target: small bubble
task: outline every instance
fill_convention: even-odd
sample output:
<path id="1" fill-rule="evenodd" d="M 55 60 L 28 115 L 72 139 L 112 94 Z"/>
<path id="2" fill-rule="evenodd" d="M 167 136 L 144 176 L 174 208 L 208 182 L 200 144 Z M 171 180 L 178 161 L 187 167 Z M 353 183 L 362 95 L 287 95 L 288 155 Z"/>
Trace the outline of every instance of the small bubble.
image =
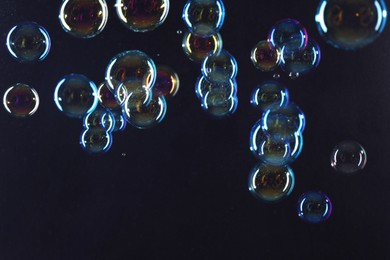
<path id="1" fill-rule="evenodd" d="M 347 174 L 351 174 L 363 169 L 365 166 L 367 161 L 367 157 L 365 149 L 358 143 L 354 141 L 343 141 L 337 145 L 333 150 L 331 156 L 331 165 L 336 171 Z"/>
<path id="2" fill-rule="evenodd" d="M 280 79 L 281 75 L 278 73 L 274 73 L 273 76 L 274 79 Z"/>
<path id="3" fill-rule="evenodd" d="M 122 157 L 126 157 L 128 155 L 126 153 L 122 153 L 121 155 Z"/>
<path id="4" fill-rule="evenodd" d="M 180 35 L 184 32 L 181 30 L 177 30 L 176 34 L 177 33 L 179 35 Z"/>
<path id="5" fill-rule="evenodd" d="M 294 80 L 298 78 L 299 78 L 300 74 L 297 72 L 290 72 L 288 76 L 289 76 L 290 79 Z"/>

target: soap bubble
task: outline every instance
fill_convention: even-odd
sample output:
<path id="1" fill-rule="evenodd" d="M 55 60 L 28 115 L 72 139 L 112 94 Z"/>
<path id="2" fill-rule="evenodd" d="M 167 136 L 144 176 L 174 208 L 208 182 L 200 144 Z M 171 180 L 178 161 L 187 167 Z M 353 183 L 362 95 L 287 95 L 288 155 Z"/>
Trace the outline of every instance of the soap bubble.
<path id="1" fill-rule="evenodd" d="M 176 95 L 178 91 L 180 86 L 180 82 L 178 74 L 170 67 L 165 65 L 159 65 L 155 68 L 157 68 L 157 75 L 155 84 L 153 88 L 154 93 L 156 93 L 160 95 L 162 95 L 167 99 L 168 99 L 175 96 Z"/>
<path id="2" fill-rule="evenodd" d="M 361 145 L 355 141 L 343 141 L 335 146 L 332 152 L 331 157 L 331 165 L 336 171 L 347 174 L 351 174 L 358 171 L 363 169 L 365 166 L 367 161 L 367 157 L 365 149 Z"/>
<path id="3" fill-rule="evenodd" d="M 337 48 L 348 50 L 352 50 L 364 47 L 369 44 L 375 41 L 382 32 L 385 26 L 387 19 L 387 8 L 384 1 L 380 0 L 361 0 L 353 1 L 331 0 L 322 0 L 319 5 L 316 13 L 315 20 L 317 24 L 318 31 L 327 42 Z"/>
<path id="4" fill-rule="evenodd" d="M 223 49 L 219 54 L 210 54 L 204 59 L 202 66 L 202 73 L 205 78 L 209 81 L 215 83 L 222 83 L 235 78 L 237 74 L 238 68 L 237 63 L 234 57 L 230 53 Z"/>
<path id="5" fill-rule="evenodd" d="M 118 109 L 120 110 L 111 110 L 112 113 L 114 117 L 115 121 L 115 126 L 113 130 L 113 132 L 122 131 L 126 128 L 127 122 L 122 112 L 122 109 Z"/>
<path id="6" fill-rule="evenodd" d="M 106 72 L 106 79 L 108 87 L 113 91 L 115 91 L 115 87 L 119 84 L 124 82 L 131 83 L 139 87 L 145 86 L 151 89 L 155 82 L 156 78 L 156 68 L 154 63 L 152 59 L 147 55 L 143 52 L 136 50 L 132 50 L 130 51 L 126 51 L 119 54 L 112 58 L 107 67 Z"/>
<path id="7" fill-rule="evenodd" d="M 16 117 L 27 117 L 33 115 L 37 110 L 39 106 L 39 98 L 38 94 L 36 90 L 25 84 L 17 83 L 6 90 L 6 91 L 3 97 L 3 104 L 6 110 L 11 114 Z"/>
<path id="8" fill-rule="evenodd" d="M 290 51 L 286 51 L 286 47 L 282 47 L 281 52 L 281 69 L 293 75 L 303 75 L 309 72 L 318 66 L 321 58 L 321 53 L 319 45 L 313 40 L 309 38 L 307 46 L 303 50 Z"/>
<path id="9" fill-rule="evenodd" d="M 220 119 L 228 117 L 235 113 L 238 105 L 238 100 L 237 96 L 223 88 L 212 88 L 206 92 L 201 104 L 202 108 L 210 115 L 216 118 Z"/>
<path id="10" fill-rule="evenodd" d="M 203 100 L 207 92 L 211 90 L 212 89 L 220 89 L 224 90 L 227 96 L 228 97 L 236 95 L 237 91 L 237 83 L 235 79 L 226 81 L 227 82 L 219 83 L 213 83 L 208 81 L 204 76 L 199 76 L 195 85 L 195 92 L 198 98 L 198 99 Z"/>
<path id="11" fill-rule="evenodd" d="M 112 132 L 115 126 L 115 118 L 113 114 L 108 110 L 100 106 L 97 106 L 94 111 L 93 111 L 89 113 L 85 116 L 83 121 L 84 127 L 85 128 L 89 129 L 104 130 L 108 132 Z"/>
<path id="12" fill-rule="evenodd" d="M 107 5 L 105 0 L 64 0 L 61 6 L 59 15 L 60 23 L 64 31 L 75 37 L 82 38 L 92 38 L 101 33 L 105 26 L 107 22 L 108 18 L 108 10 Z"/>
<path id="13" fill-rule="evenodd" d="M 56 86 L 54 96 L 54 100 L 59 110 L 69 117 L 76 118 L 83 118 L 87 114 L 93 111 L 96 107 L 98 103 L 98 99 L 97 88 L 95 84 L 90 80 L 86 76 L 78 74 L 71 74 L 64 77 Z"/>
<path id="14" fill-rule="evenodd" d="M 104 130 L 90 129 L 84 129 L 80 137 L 80 144 L 83 150 L 89 153 L 97 153 L 95 154 L 103 153 L 107 152 L 111 147 L 112 143 L 112 134 Z"/>
<path id="15" fill-rule="evenodd" d="M 223 24 L 225 15 L 225 10 L 224 5 L 222 0 L 188 0 L 183 10 L 183 19 L 190 31 L 196 35 L 201 37 L 205 37 L 210 36 L 218 32 L 221 28 Z"/>
<path id="16" fill-rule="evenodd" d="M 206 58 L 209 53 L 218 54 L 222 50 L 223 42 L 221 35 L 217 33 L 207 37 L 203 37 L 197 36 L 188 31 L 183 35 L 182 47 L 187 57 L 191 60 L 200 63 Z"/>
<path id="17" fill-rule="evenodd" d="M 25 63 L 29 63 L 44 60 L 48 54 L 50 50 L 51 45 L 51 41 L 48 32 L 41 26 L 36 23 L 32 22 L 27 22 L 16 25 L 8 32 L 6 44 L 9 52 L 14 58 L 20 62 Z"/>
<path id="18" fill-rule="evenodd" d="M 295 183 L 295 179 L 294 174 L 291 168 L 287 166 L 273 166 L 261 163 L 259 163 L 251 170 L 248 181 L 248 187 L 251 194 L 256 198 L 264 202 L 270 203 L 277 202 L 285 198 L 290 195 L 294 187 Z"/>
<path id="19" fill-rule="evenodd" d="M 332 204 L 328 196 L 321 192 L 317 191 L 313 191 L 302 194 L 298 201 L 298 214 L 299 218 L 309 223 L 320 223 L 328 219 L 332 212 Z"/>
<path id="20" fill-rule="evenodd" d="M 126 102 L 128 107 L 138 107 L 145 106 L 149 105 L 150 101 L 151 101 L 153 96 L 153 92 L 147 88 L 145 87 L 141 87 L 133 88 L 130 90 L 126 90 L 126 83 L 122 83 L 121 85 L 117 85 L 120 87 L 117 89 L 124 89 L 125 91 L 124 99 L 122 103 L 122 107 Z"/>
<path id="21" fill-rule="evenodd" d="M 169 12 L 170 2 L 169 0 L 156 0 L 152 1 L 148 0 L 116 0 L 116 11 L 119 18 L 123 25 L 127 28 L 135 32 L 143 32 L 152 31 L 163 23 L 167 17 Z"/>
<path id="22" fill-rule="evenodd" d="M 251 98 L 250 102 L 253 106 L 261 111 L 265 111 L 268 107 L 274 104 L 279 105 L 277 106 L 283 107 L 288 104 L 289 100 L 289 96 L 288 89 L 283 86 L 282 84 L 277 81 L 272 80 L 268 80 L 261 83 L 256 86 L 252 92 Z"/>
<path id="23" fill-rule="evenodd" d="M 251 52 L 251 59 L 254 66 L 258 69 L 264 72 L 274 71 L 279 65 L 280 61 L 280 54 L 279 50 L 273 47 L 267 40 L 263 40 L 263 41 L 258 42 L 254 47 Z"/>
<path id="24" fill-rule="evenodd" d="M 308 39 L 308 35 L 306 30 L 297 20 L 291 19 L 285 19 L 276 23 L 271 29 L 268 36 L 268 41 L 276 48 L 280 49 L 284 46 L 287 51 L 296 51 L 304 49 L 306 47 Z"/>
<path id="25" fill-rule="evenodd" d="M 126 93 L 124 89 L 119 88 L 119 99 L 116 98 L 116 95 L 111 92 L 106 83 L 107 82 L 104 82 L 99 85 L 98 90 L 98 95 L 99 103 L 104 107 L 111 110 L 120 109 L 121 107 L 121 103 L 123 103 L 125 93 Z M 122 100 L 122 102 L 121 102 L 117 100 Z"/>

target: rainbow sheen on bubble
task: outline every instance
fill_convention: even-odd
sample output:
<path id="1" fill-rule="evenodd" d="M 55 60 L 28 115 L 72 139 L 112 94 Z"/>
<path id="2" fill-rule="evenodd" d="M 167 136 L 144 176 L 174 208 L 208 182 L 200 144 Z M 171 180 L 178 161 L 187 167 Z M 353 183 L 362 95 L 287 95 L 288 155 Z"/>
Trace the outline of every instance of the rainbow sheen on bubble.
<path id="1" fill-rule="evenodd" d="M 365 150 L 362 145 L 355 141 L 348 140 L 340 143 L 335 146 L 331 154 L 330 159 L 332 168 L 338 172 L 346 174 L 352 174 L 357 172 L 363 170 L 367 162 L 367 155 Z"/>
<path id="2" fill-rule="evenodd" d="M 80 144 L 83 150 L 91 154 L 100 154 L 105 153 L 111 148 L 112 142 L 113 141 L 111 133 L 108 132 L 103 130 L 93 129 L 84 129 L 80 137 Z"/>
<path id="3" fill-rule="evenodd" d="M 267 40 L 263 40 L 263 41 L 258 42 L 253 48 L 251 52 L 251 59 L 254 66 L 258 69 L 264 72 L 274 71 L 279 65 L 280 61 L 280 51 L 272 46 Z"/>
<path id="4" fill-rule="evenodd" d="M 184 7 L 182 17 L 188 28 L 192 33 L 198 36 L 203 37 L 207 37 L 216 34 L 221 28 L 223 24 L 225 15 L 225 8 L 222 0 L 188 0 Z"/>
<path id="5" fill-rule="evenodd" d="M 99 85 L 98 90 L 98 97 L 100 105 L 101 105 L 106 108 L 111 110 L 120 109 L 121 107 L 121 102 L 118 102 L 117 98 L 116 97 L 107 86 L 106 82 L 103 82 Z M 123 89 L 121 94 L 121 91 L 119 95 L 119 100 L 122 98 L 123 101 L 125 93 Z"/>
<path id="6" fill-rule="evenodd" d="M 7 36 L 6 44 L 9 52 L 16 60 L 22 63 L 31 63 L 44 60 L 47 56 L 50 50 L 51 45 L 51 41 L 48 33 L 43 27 L 36 23 L 32 22 L 27 22 L 16 25 L 9 32 Z"/>
<path id="7" fill-rule="evenodd" d="M 120 20 L 125 27 L 135 32 L 145 32 L 154 30 L 164 22 L 169 12 L 170 2 L 169 0 L 117 0 L 115 5 L 117 14 Z"/>
<path id="8" fill-rule="evenodd" d="M 283 86 L 280 82 L 273 80 L 269 80 L 263 82 L 259 84 L 253 89 L 250 101 L 251 105 L 261 111 L 264 111 L 272 105 L 278 105 L 279 107 L 283 107 L 287 105 L 289 101 L 289 93 L 287 88 Z"/>
<path id="9" fill-rule="evenodd" d="M 367 46 L 377 39 L 384 29 L 387 19 L 387 8 L 385 2 L 381 0 L 360 0 L 350 1 L 340 0 L 322 0 L 319 4 L 315 17 L 317 28 L 320 34 L 328 43 L 337 48 L 348 50 L 353 50 Z"/>
<path id="10" fill-rule="evenodd" d="M 272 46 L 278 49 L 284 48 L 289 51 L 296 51 L 304 49 L 306 47 L 308 39 L 308 34 L 306 30 L 297 20 L 291 19 L 285 19 L 276 23 L 271 29 L 268 36 L 268 40 Z"/>
<path id="11" fill-rule="evenodd" d="M 106 109 L 101 106 L 97 106 L 93 111 L 89 113 L 84 117 L 83 122 L 84 128 L 89 129 L 103 130 L 108 132 L 112 132 L 115 127 L 115 123 L 116 123 L 114 115 L 109 111 L 111 110 Z"/>
<path id="12" fill-rule="evenodd" d="M 310 191 L 302 194 L 298 201 L 298 217 L 306 222 L 315 224 L 324 222 L 329 218 L 332 212 L 332 204 L 328 196 L 322 192 L 318 191 Z"/>
<path id="13" fill-rule="evenodd" d="M 65 32 L 75 37 L 85 39 L 94 37 L 102 32 L 107 23 L 108 17 L 108 9 L 107 4 L 105 0 L 64 0 L 61 6 L 60 11 L 59 17 L 60 23 Z"/>
<path id="14" fill-rule="evenodd" d="M 261 163 L 255 165 L 250 172 L 248 180 L 248 187 L 251 194 L 257 199 L 263 202 L 274 203 L 282 200 L 290 195 L 294 187 L 295 183 L 295 179 L 294 174 L 291 168 L 287 166 L 273 166 Z"/>
<path id="15" fill-rule="evenodd" d="M 235 58 L 226 50 L 222 50 L 219 54 L 209 54 L 203 62 L 202 67 L 202 73 L 205 78 L 209 81 L 215 83 L 223 83 L 235 78 L 237 74 L 238 70 L 238 66 Z"/>
<path id="16" fill-rule="evenodd" d="M 28 117 L 34 114 L 37 110 L 39 106 L 39 98 L 38 94 L 36 90 L 25 84 L 21 83 L 17 83 L 6 90 L 6 91 L 3 97 L 3 104 L 6 110 L 12 115 L 16 117 L 23 118 Z"/>
<path id="17" fill-rule="evenodd" d="M 86 76 L 78 74 L 69 74 L 60 80 L 55 89 L 54 95 L 54 99 L 55 103 L 60 111 L 69 117 L 76 118 L 83 118 L 87 114 L 93 111 L 96 107 L 98 103 L 98 93 L 95 83 L 88 79 Z"/>
<path id="18" fill-rule="evenodd" d="M 197 36 L 192 33 L 188 31 L 183 35 L 182 47 L 184 52 L 189 59 L 195 62 L 201 63 L 205 59 L 209 53 L 218 54 L 222 50 L 223 42 L 221 35 L 218 33 L 205 37 Z"/>
<path id="19" fill-rule="evenodd" d="M 155 84 L 154 85 L 153 90 L 155 94 L 162 95 L 167 99 L 174 97 L 177 93 L 179 89 L 180 85 L 180 80 L 178 75 L 171 67 L 164 65 L 160 65 L 156 66 L 157 71 L 157 75 Z"/>

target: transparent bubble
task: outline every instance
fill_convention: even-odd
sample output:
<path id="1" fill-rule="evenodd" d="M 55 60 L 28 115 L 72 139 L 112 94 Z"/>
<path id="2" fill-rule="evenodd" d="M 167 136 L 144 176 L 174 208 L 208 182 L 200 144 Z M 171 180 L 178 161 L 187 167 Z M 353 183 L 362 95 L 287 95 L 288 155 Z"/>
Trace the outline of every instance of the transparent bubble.
<path id="1" fill-rule="evenodd" d="M 254 47 L 251 52 L 251 59 L 254 66 L 258 69 L 265 72 L 273 71 L 279 66 L 280 60 L 280 54 L 279 50 L 273 47 L 267 40 L 263 40 L 263 41 L 258 42 Z"/>
<path id="2" fill-rule="evenodd" d="M 332 204 L 328 196 L 322 192 L 316 191 L 313 191 L 302 194 L 298 201 L 298 214 L 299 218 L 309 223 L 320 223 L 328 219 L 332 212 Z"/>
<path id="3" fill-rule="evenodd" d="M 8 32 L 6 44 L 9 52 L 14 58 L 20 62 L 25 63 L 29 63 L 44 60 L 48 54 L 50 50 L 51 45 L 51 41 L 48 32 L 41 26 L 36 23 L 32 22 L 27 22 L 16 25 Z"/>
<path id="4" fill-rule="evenodd" d="M 64 0 L 61 6 L 60 11 L 59 17 L 60 23 L 64 31 L 75 37 L 82 38 L 92 38 L 101 33 L 106 25 L 108 18 L 108 8 L 105 0 Z"/>
<path id="5" fill-rule="evenodd" d="M 281 107 L 277 105 L 273 105 L 268 108 L 263 114 L 263 128 L 266 133 L 271 136 L 274 135 L 278 135 L 281 139 L 291 140 L 295 138 L 295 133 L 302 133 L 304 130 L 306 121 L 305 120 L 305 116 L 302 111 L 297 105 L 293 103 L 288 103 L 285 107 Z"/>
<path id="6" fill-rule="evenodd" d="M 210 36 L 218 32 L 221 28 L 223 24 L 225 15 L 225 10 L 224 5 L 222 0 L 188 0 L 183 10 L 183 19 L 190 31 L 196 35 L 201 37 L 205 37 Z"/>
<path id="7" fill-rule="evenodd" d="M 144 99 L 141 99 L 137 102 L 134 101 L 132 95 L 129 95 L 125 101 L 124 105 L 123 110 L 124 115 L 128 123 L 129 123 L 135 127 L 141 129 L 146 129 L 151 128 L 155 126 L 161 122 L 164 118 L 167 110 L 167 105 L 164 96 L 160 96 L 154 95 L 148 104 L 144 104 Z"/>
<path id="8" fill-rule="evenodd" d="M 274 73 L 273 76 L 274 79 L 280 79 L 281 75 L 278 73 Z"/>
<path id="9" fill-rule="evenodd" d="M 293 80 L 294 80 L 300 77 L 300 74 L 297 72 L 290 72 L 288 75 L 289 78 Z"/>
<path id="10" fill-rule="evenodd" d="M 187 57 L 191 60 L 200 63 L 206 58 L 209 53 L 218 54 L 222 50 L 223 42 L 221 35 L 217 33 L 207 37 L 203 37 L 197 36 L 188 31 L 183 35 L 182 47 Z"/>
<path id="11" fill-rule="evenodd" d="M 179 35 L 183 33 L 183 31 L 181 30 L 177 30 L 176 34 L 177 33 Z"/>
<path id="12" fill-rule="evenodd" d="M 213 88 L 207 91 L 202 101 L 201 105 L 204 110 L 210 115 L 216 118 L 221 119 L 228 117 L 235 113 L 238 105 L 238 99 L 236 95 L 232 95 L 226 89 L 220 88 L 213 89 Z"/>
<path id="13" fill-rule="evenodd" d="M 236 95 L 237 91 L 237 83 L 235 79 L 231 80 L 226 81 L 228 82 L 218 83 L 213 83 L 208 81 L 204 76 L 199 76 L 195 85 L 195 92 L 198 98 L 198 99 L 203 100 L 207 92 L 211 90 L 212 89 L 223 89 L 228 97 Z"/>
<path id="14" fill-rule="evenodd" d="M 209 81 L 215 83 L 222 83 L 235 78 L 237 74 L 238 68 L 237 63 L 234 57 L 230 53 L 223 49 L 219 54 L 210 54 L 204 59 L 202 66 L 202 73 L 205 78 Z"/>
<path id="15" fill-rule="evenodd" d="M 251 170 L 248 181 L 248 187 L 251 194 L 256 198 L 264 202 L 270 203 L 277 202 L 285 198 L 290 195 L 294 187 L 295 183 L 295 179 L 294 174 L 291 168 L 287 166 L 273 166 L 261 163 L 259 163 Z"/>
<path id="16" fill-rule="evenodd" d="M 116 11 L 119 18 L 123 25 L 127 28 L 135 32 L 143 32 L 152 31 L 163 23 L 167 17 L 169 12 L 170 2 L 169 0 L 152 0 L 154 1 L 146 0 L 116 0 Z"/>
<path id="17" fill-rule="evenodd" d="M 304 49 L 306 47 L 308 39 L 308 35 L 306 30 L 297 20 L 291 19 L 285 19 L 276 23 L 271 29 L 268 36 L 268 41 L 276 48 L 280 49 L 285 46 L 286 51 L 295 51 Z"/>
<path id="18" fill-rule="evenodd" d="M 117 110 L 111 110 L 112 113 L 115 119 L 115 126 L 112 132 L 123 131 L 126 127 L 127 122 L 123 114 L 121 109 Z"/>
<path id="19" fill-rule="evenodd" d="M 252 106 L 262 111 L 266 110 L 270 106 L 275 104 L 281 107 L 283 107 L 288 104 L 289 100 L 289 96 L 288 89 L 284 87 L 281 83 L 273 80 L 269 80 L 261 83 L 256 86 L 252 92 L 250 103 L 252 104 Z"/>
<path id="20" fill-rule="evenodd" d="M 112 132 L 115 126 L 115 118 L 113 114 L 108 110 L 104 108 L 101 106 L 97 106 L 94 110 L 86 115 L 83 120 L 84 128 L 90 129 L 103 130 L 107 131 L 108 132 Z"/>
<path id="21" fill-rule="evenodd" d="M 137 50 L 133 50 L 129 51 L 126 51 L 119 54 L 112 58 L 107 67 L 106 72 L 106 79 L 108 87 L 113 91 L 115 91 L 115 87 L 119 84 L 124 82 L 131 83 L 139 87 L 145 86 L 151 89 L 154 84 L 156 79 L 156 74 L 157 74 L 155 65 L 153 61 L 149 56 L 142 52 Z"/>
<path id="22" fill-rule="evenodd" d="M 99 103 L 104 107 L 111 110 L 120 109 L 121 107 L 121 102 L 118 102 L 118 101 L 115 95 L 111 92 L 106 83 L 107 82 L 103 82 L 99 85 L 98 90 L 98 95 Z M 119 100 L 122 99 L 123 101 L 125 93 L 126 92 L 122 89 L 118 89 L 123 91 L 119 91 Z"/>
<path id="23" fill-rule="evenodd" d="M 96 107 L 98 103 L 98 99 L 97 88 L 94 82 L 93 82 L 83 75 L 77 74 L 70 74 L 61 79 L 57 85 L 55 89 L 54 100 L 59 110 L 69 117 L 76 118 L 83 118 L 87 114 L 93 111 Z"/>
<path id="24" fill-rule="evenodd" d="M 302 75 L 306 74 L 319 65 L 321 57 L 321 53 L 319 45 L 313 40 L 309 38 L 306 48 L 300 50 L 294 51 L 290 51 L 286 52 L 286 48 L 282 47 L 281 52 L 281 61 L 280 65 L 283 71 L 290 73 L 292 75 Z"/>
<path id="25" fill-rule="evenodd" d="M 335 146 L 332 152 L 331 157 L 331 165 L 336 171 L 347 174 L 351 174 L 363 169 L 365 166 L 367 161 L 367 157 L 365 149 L 361 145 L 355 141 L 343 141 Z"/>
<path id="26" fill-rule="evenodd" d="M 157 74 L 156 81 L 153 88 L 154 93 L 159 94 L 157 95 L 162 95 L 167 99 L 174 97 L 177 93 L 179 89 L 180 85 L 180 80 L 178 75 L 171 67 L 164 65 L 159 65 L 155 68 L 157 68 Z"/>
<path id="27" fill-rule="evenodd" d="M 122 106 L 126 103 L 128 104 L 125 104 L 129 107 L 137 108 L 143 106 L 148 106 L 151 101 L 153 96 L 153 92 L 145 87 L 141 87 L 133 88 L 129 90 L 126 89 L 126 83 L 122 83 L 119 87 L 120 89 L 124 89 L 126 91 L 124 97 L 125 97 L 123 101 Z"/>
<path id="28" fill-rule="evenodd" d="M 25 84 L 17 83 L 6 90 L 6 91 L 3 97 L 3 104 L 6 110 L 12 115 L 16 117 L 27 117 L 33 115 L 37 110 L 39 106 L 39 98 L 38 94 L 36 90 Z"/>
<path id="29" fill-rule="evenodd" d="M 327 42 L 337 48 L 348 50 L 354 50 L 365 46 L 375 41 L 382 32 L 385 26 L 387 19 L 387 8 L 384 1 L 380 0 L 358 0 L 354 1 L 330 0 L 322 0 L 319 5 L 316 13 L 315 20 L 317 24 L 318 31 Z"/>
<path id="30" fill-rule="evenodd" d="M 89 153 L 99 154 L 100 153 L 104 153 L 108 151 L 111 147 L 112 143 L 112 137 L 111 133 L 108 132 L 103 130 L 91 129 L 84 129 L 80 137 L 80 144 L 83 150 Z"/>

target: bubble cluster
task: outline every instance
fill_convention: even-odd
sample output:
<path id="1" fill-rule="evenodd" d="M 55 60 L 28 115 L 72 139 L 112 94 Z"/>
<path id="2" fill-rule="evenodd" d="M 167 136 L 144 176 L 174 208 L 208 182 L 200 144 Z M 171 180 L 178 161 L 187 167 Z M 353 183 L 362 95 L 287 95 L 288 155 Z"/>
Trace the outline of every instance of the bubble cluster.
<path id="1" fill-rule="evenodd" d="M 48 32 L 41 26 L 36 23 L 32 22 L 26 22 L 17 25 L 12 28 L 7 35 L 7 39 L 6 43 L 9 53 L 17 60 L 22 63 L 30 63 L 38 61 L 41 61 L 46 58 L 50 50 L 51 45 L 51 41 Z"/>
<path id="2" fill-rule="evenodd" d="M 319 223 L 323 222 L 329 218 L 332 212 L 332 204 L 328 196 L 322 192 L 316 191 L 307 192 L 302 194 L 298 201 L 298 214 L 299 218 L 309 223 Z"/>
<path id="3" fill-rule="evenodd" d="M 330 159 L 332 168 L 341 173 L 347 174 L 351 174 L 357 172 L 361 170 L 365 167 L 367 161 L 367 157 L 365 149 L 356 141 L 343 141 L 335 146 L 332 152 Z"/>
<path id="4" fill-rule="evenodd" d="M 153 88 L 154 93 L 158 94 L 156 95 L 161 95 L 168 99 L 175 96 L 177 93 L 179 89 L 180 85 L 180 80 L 178 75 L 171 67 L 164 65 L 159 65 L 155 68 L 157 68 L 157 75 L 155 84 Z"/>
<path id="5" fill-rule="evenodd" d="M 183 35 L 182 47 L 184 52 L 189 59 L 195 62 L 201 63 L 206 58 L 209 53 L 215 54 L 219 54 L 222 49 L 223 43 L 222 37 L 218 32 L 210 36 L 204 37 L 198 36 L 188 31 Z"/>
<path id="6" fill-rule="evenodd" d="M 6 90 L 6 91 L 3 97 L 3 104 L 6 110 L 13 116 L 22 118 L 30 116 L 34 114 L 37 110 L 39 106 L 39 98 L 38 94 L 36 90 L 25 84 L 17 83 Z"/>

